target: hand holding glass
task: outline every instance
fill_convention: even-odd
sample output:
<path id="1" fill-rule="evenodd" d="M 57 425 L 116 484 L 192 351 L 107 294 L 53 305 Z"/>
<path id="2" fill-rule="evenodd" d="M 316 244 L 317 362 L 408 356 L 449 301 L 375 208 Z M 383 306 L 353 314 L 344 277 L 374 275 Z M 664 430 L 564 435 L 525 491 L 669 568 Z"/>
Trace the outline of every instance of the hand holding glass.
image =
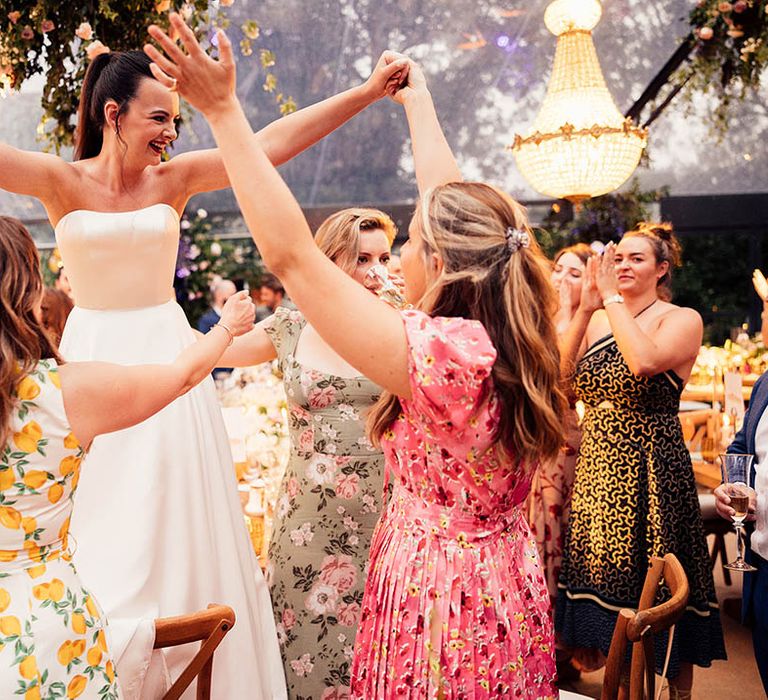
<path id="1" fill-rule="evenodd" d="M 407 304 L 400 290 L 390 277 L 385 266 L 380 264 L 372 266 L 365 275 L 364 282 L 364 286 L 375 293 L 380 298 L 395 308 L 400 309 L 406 308 Z"/>
<path id="2" fill-rule="evenodd" d="M 750 499 L 755 498 L 755 492 L 750 486 L 752 475 L 752 465 L 754 454 L 720 454 L 723 484 L 730 501 L 730 507 L 735 511 L 732 517 L 737 537 L 737 558 L 725 567 L 731 570 L 742 571 L 757 571 L 750 565 L 744 560 L 743 525 L 744 519 L 748 515 Z"/>

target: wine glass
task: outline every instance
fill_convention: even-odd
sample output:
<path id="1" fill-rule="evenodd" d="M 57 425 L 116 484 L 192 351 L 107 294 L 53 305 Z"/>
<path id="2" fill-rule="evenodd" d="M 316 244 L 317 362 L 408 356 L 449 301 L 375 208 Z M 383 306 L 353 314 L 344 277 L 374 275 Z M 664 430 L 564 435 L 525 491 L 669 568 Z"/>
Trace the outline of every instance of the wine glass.
<path id="1" fill-rule="evenodd" d="M 755 497 L 755 492 L 749 485 L 752 479 L 752 465 L 754 454 L 720 454 L 723 483 L 726 492 L 730 499 L 730 506 L 736 512 L 732 517 L 737 537 L 737 558 L 725 567 L 731 570 L 748 572 L 757 570 L 746 562 L 743 557 L 744 552 L 743 535 L 743 522 L 749 511 L 749 505 L 750 497 Z"/>
<path id="2" fill-rule="evenodd" d="M 364 286 L 396 309 L 403 309 L 408 307 L 407 303 L 401 291 L 392 280 L 385 266 L 380 264 L 372 266 L 365 275 L 364 282 Z"/>

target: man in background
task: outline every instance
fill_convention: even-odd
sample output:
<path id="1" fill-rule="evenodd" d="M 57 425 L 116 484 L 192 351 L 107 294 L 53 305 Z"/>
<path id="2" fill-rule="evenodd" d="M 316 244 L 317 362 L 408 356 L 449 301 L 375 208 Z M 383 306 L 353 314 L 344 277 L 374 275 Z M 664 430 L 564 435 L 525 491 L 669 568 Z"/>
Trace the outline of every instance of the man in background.
<path id="1" fill-rule="evenodd" d="M 279 306 L 285 306 L 289 308 L 295 308 L 291 302 L 286 297 L 284 288 L 279 279 L 270 273 L 266 273 L 262 278 L 259 293 L 259 298 L 260 304 L 256 310 L 256 321 L 259 322 L 271 316 Z"/>
<path id="2" fill-rule="evenodd" d="M 211 286 L 212 303 L 210 308 L 200 318 L 197 325 L 198 330 L 205 335 L 214 325 L 220 321 L 223 307 L 226 302 L 237 290 L 235 285 L 232 281 L 224 279 L 220 279 Z M 229 374 L 233 368 L 216 367 L 212 373 L 214 378 Z"/>

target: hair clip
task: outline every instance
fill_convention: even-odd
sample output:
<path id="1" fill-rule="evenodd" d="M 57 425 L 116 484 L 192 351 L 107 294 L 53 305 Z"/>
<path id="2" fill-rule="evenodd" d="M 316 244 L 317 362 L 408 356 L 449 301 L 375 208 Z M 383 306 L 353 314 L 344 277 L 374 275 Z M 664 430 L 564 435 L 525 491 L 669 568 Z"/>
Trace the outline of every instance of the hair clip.
<path id="1" fill-rule="evenodd" d="M 506 244 L 511 254 L 516 253 L 521 248 L 528 248 L 530 245 L 530 239 L 529 235 L 526 231 L 509 226 L 505 232 Z"/>

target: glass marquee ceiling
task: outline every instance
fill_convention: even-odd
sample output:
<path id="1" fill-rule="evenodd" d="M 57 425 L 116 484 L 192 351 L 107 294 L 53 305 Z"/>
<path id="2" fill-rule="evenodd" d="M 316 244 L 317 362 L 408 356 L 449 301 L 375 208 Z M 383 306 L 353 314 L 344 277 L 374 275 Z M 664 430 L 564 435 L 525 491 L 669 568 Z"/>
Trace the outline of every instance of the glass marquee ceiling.
<path id="1" fill-rule="evenodd" d="M 522 199 L 538 198 L 517 171 L 512 155 L 504 149 L 516 132 L 526 132 L 541 105 L 554 54 L 555 38 L 544 28 L 543 13 L 548 1 L 454 0 L 237 0 L 228 11 L 235 27 L 252 16 L 263 28 L 253 57 L 239 59 L 238 90 L 255 128 L 278 117 L 273 98 L 261 88 L 265 74 L 258 61 L 258 48 L 274 50 L 280 90 L 293 96 L 301 107 L 356 84 L 369 74 L 372 62 L 385 47 L 403 51 L 422 61 L 447 135 L 458 156 L 465 176 L 497 183 Z M 768 192 L 768 158 L 764 144 L 768 134 L 768 76 L 760 93 L 734 108 L 729 131 L 720 144 L 710 133 L 709 100 L 701 95 L 690 105 L 678 98 L 652 126 L 649 141 L 649 166 L 636 171 L 644 187 L 669 186 L 673 195 Z M 383 100 L 315 147 L 281 169 L 303 206 L 411 201 L 415 192 L 405 121 L 399 105 Z M 594 38 L 607 83 L 621 112 L 627 110 L 686 35 L 691 1 L 606 0 Z M 0 139 L 23 148 L 41 149 L 35 138 L 41 80 L 0 102 Z M 176 152 L 213 145 L 207 126 L 198 118 L 183 126 Z M 2 212 L 28 218 L 44 217 L 42 207 L 29 199 L 0 192 Z M 220 211 L 235 208 L 234 198 L 228 191 L 197 196 L 191 205 Z"/>

